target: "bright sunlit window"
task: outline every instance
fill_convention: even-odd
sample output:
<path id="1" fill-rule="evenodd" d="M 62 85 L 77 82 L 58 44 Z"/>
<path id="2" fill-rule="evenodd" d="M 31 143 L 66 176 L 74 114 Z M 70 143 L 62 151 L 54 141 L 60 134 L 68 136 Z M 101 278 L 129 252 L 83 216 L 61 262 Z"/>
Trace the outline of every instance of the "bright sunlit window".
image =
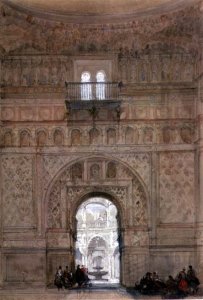
<path id="1" fill-rule="evenodd" d="M 92 98 L 92 87 L 90 82 L 91 80 L 91 74 L 88 72 L 83 72 L 81 75 L 81 99 L 84 100 L 91 100 Z"/>

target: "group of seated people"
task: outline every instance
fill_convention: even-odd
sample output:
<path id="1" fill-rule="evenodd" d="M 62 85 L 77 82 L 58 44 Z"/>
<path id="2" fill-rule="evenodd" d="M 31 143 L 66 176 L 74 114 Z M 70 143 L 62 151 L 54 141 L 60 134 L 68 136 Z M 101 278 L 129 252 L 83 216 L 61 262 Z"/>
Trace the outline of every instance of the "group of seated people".
<path id="1" fill-rule="evenodd" d="M 192 295 L 197 293 L 199 284 L 200 284 L 199 280 L 196 275 L 196 273 L 192 266 L 190 265 L 187 270 L 187 272 L 185 268 L 177 274 L 178 275 L 174 278 L 170 275 L 169 275 L 167 280 L 165 281 L 159 278 L 157 272 L 147 272 L 144 277 L 140 280 L 140 282 L 135 284 L 135 289 L 141 293 L 150 295 L 153 294 L 161 294 L 174 298 L 180 296 L 180 297 L 184 297 L 188 295 Z"/>
<path id="2" fill-rule="evenodd" d="M 62 268 L 60 265 L 55 274 L 54 284 L 57 286 L 58 290 L 65 288 L 65 289 L 70 288 L 75 286 L 80 287 L 85 287 L 89 285 L 89 282 L 90 280 L 88 276 L 88 270 L 83 264 L 80 268 L 80 265 L 78 265 L 76 270 L 75 273 L 70 272 L 68 266 L 66 266 L 65 270 L 62 270 Z"/>

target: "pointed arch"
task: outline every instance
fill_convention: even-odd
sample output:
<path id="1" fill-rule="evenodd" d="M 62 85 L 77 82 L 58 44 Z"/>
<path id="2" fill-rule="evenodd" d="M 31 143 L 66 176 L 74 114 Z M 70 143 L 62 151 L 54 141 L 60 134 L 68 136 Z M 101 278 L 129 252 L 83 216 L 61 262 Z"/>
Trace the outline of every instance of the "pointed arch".
<path id="1" fill-rule="evenodd" d="M 82 135 L 80 130 L 78 129 L 73 129 L 71 132 L 71 145 L 80 145 L 82 141 Z"/>
<path id="2" fill-rule="evenodd" d="M 36 139 L 37 145 L 38 147 L 42 147 L 46 145 L 47 143 L 47 132 L 43 129 L 39 129 L 36 133 Z"/>
<path id="3" fill-rule="evenodd" d="M 27 129 L 22 129 L 24 130 L 20 131 L 20 146 L 23 147 L 29 147 L 30 145 L 31 134 L 30 133 Z"/>
<path id="4" fill-rule="evenodd" d="M 3 140 L 4 144 L 4 147 L 9 147 L 13 146 L 13 135 L 12 130 L 7 130 L 4 134 Z"/>
<path id="5" fill-rule="evenodd" d="M 146 257 L 149 249 L 149 233 L 151 226 L 151 221 L 149 210 L 149 196 L 145 185 L 137 172 L 131 168 L 128 164 L 118 159 L 114 159 L 106 156 L 89 155 L 80 159 L 76 159 L 61 168 L 49 184 L 44 201 L 45 207 L 41 210 L 45 213 L 42 221 L 47 240 L 48 272 L 48 278 L 53 278 L 52 271 L 55 265 L 55 261 L 52 255 L 52 249 L 55 248 L 60 258 L 62 249 L 66 243 L 67 259 L 68 263 L 74 270 L 75 266 L 75 248 L 76 241 L 77 227 L 76 215 L 80 205 L 92 197 L 104 197 L 113 203 L 117 207 L 118 236 L 121 262 L 120 263 L 121 270 L 119 269 L 114 272 L 118 275 L 122 273 L 121 280 L 122 285 L 129 283 L 129 277 L 122 269 L 126 260 L 129 260 L 129 254 L 124 249 L 132 249 L 136 250 L 139 245 L 146 250 Z M 83 177 L 75 180 L 71 179 L 71 169 L 76 163 L 80 163 L 83 168 Z M 116 166 L 117 174 L 116 178 L 109 178 L 106 175 L 106 168 L 110 162 L 115 162 Z M 95 164 L 101 165 L 101 178 L 89 177 L 90 167 Z M 119 255 L 115 254 L 113 259 L 115 263 L 119 259 Z M 58 244 L 59 238 L 60 237 L 64 244 Z M 131 284 L 135 280 L 131 277 Z M 139 271 L 142 273 L 145 269 Z M 84 253 L 79 254 L 84 255 Z"/>
<path id="6" fill-rule="evenodd" d="M 125 143 L 128 144 L 134 144 L 134 130 L 133 128 L 128 126 L 125 131 Z"/>
<path id="7" fill-rule="evenodd" d="M 61 212 L 59 208 L 61 205 L 61 193 L 59 188 L 57 187 L 68 180 L 68 186 L 64 183 L 65 189 L 65 196 L 71 204 L 70 222 L 74 222 L 73 216 L 76 212 L 78 206 L 86 197 L 88 195 L 97 193 L 102 194 L 106 194 L 114 200 L 111 201 L 118 203 L 120 212 L 123 212 L 123 223 L 125 218 L 125 206 L 124 202 L 126 201 L 127 193 L 127 186 L 120 186 L 119 180 L 122 180 L 122 175 L 125 176 L 125 180 L 131 181 L 132 189 L 132 197 L 138 200 L 133 202 L 134 208 L 135 208 L 132 222 L 135 224 L 143 224 L 147 225 L 149 221 L 149 198 L 146 186 L 138 174 L 127 165 L 119 160 L 115 160 L 116 166 L 116 174 L 117 186 L 107 183 L 115 179 L 105 175 L 102 183 L 100 183 L 101 177 L 104 175 L 102 170 L 105 170 L 111 161 L 104 157 L 96 157 L 84 158 L 79 161 L 77 160 L 69 165 L 64 167 L 54 178 L 49 187 L 46 197 L 46 210 L 48 215 L 53 214 L 55 219 L 57 210 L 58 212 L 58 217 Z M 75 180 L 70 179 L 70 175 L 72 172 L 73 166 L 77 163 L 82 163 L 77 171 L 80 172 L 78 179 L 83 182 L 82 186 L 77 186 Z M 99 162 L 101 166 L 98 177 L 91 176 L 87 174 L 92 169 L 89 167 Z M 55 204 L 51 202 L 50 194 L 55 194 Z M 47 227 L 47 220 L 46 218 L 45 228 L 52 228 L 52 225 Z M 93 183 L 89 184 L 89 180 Z M 58 208 L 55 211 L 54 207 Z M 67 224 L 64 225 L 66 228 Z M 58 222 L 62 225 L 62 223 Z"/>
<path id="8" fill-rule="evenodd" d="M 53 142 L 55 146 L 62 146 L 64 143 L 64 135 L 62 130 L 58 128 L 57 127 L 54 131 L 53 136 Z"/>
<path id="9" fill-rule="evenodd" d="M 99 129 L 97 128 L 91 128 L 89 132 L 89 143 L 92 144 L 99 144 L 101 141 L 101 133 Z"/>
<path id="10" fill-rule="evenodd" d="M 117 136 L 116 129 L 114 128 L 110 128 L 108 129 L 107 130 L 107 144 L 110 145 L 115 145 L 117 141 Z"/>

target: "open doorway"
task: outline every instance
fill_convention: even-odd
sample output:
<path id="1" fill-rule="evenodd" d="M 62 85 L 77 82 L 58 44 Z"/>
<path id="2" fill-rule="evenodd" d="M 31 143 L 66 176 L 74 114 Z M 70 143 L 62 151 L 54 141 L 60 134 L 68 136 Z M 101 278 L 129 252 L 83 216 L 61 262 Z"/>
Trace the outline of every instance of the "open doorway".
<path id="1" fill-rule="evenodd" d="M 76 214 L 77 226 L 77 236 L 75 254 L 75 261 L 76 265 L 84 265 L 88 270 L 90 279 L 96 282 L 116 283 L 120 283 L 120 255 L 118 237 L 117 207 L 110 201 L 103 197 L 91 197 L 80 205 Z"/>

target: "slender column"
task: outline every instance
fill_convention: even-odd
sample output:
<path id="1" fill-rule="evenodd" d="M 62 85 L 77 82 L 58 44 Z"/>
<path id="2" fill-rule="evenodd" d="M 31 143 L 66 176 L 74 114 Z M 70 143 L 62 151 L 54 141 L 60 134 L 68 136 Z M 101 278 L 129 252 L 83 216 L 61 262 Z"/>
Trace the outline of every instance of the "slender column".
<path id="1" fill-rule="evenodd" d="M 3 257 L 2 253 L 3 235 L 3 209 L 2 196 L 2 192 L 0 192 L 0 288 L 2 287 L 3 283 Z M 2 61 L 0 56 L 0 100 L 1 98 L 1 92 L 2 74 Z M 2 179 L 2 165 L 1 167 L 2 162 L 2 158 L 1 147 L 0 149 L 0 178 Z M 0 191 L 2 191 L 2 181 L 1 179 L 0 182 Z M 0 133 L 2 129 L 2 123 L 0 120 Z M 0 105 L 0 116 L 1 114 L 1 103 Z"/>
<path id="2" fill-rule="evenodd" d="M 3 241 L 3 205 L 2 200 L 3 202 L 2 196 L 2 192 L 0 194 L 0 226 L 0 289 L 2 288 L 3 282 L 3 257 L 2 253 Z M 0 150 L 0 178 L 2 178 L 2 155 Z M 2 184 L 2 180 L 0 180 L 0 191 L 2 191 Z M 1 131 L 1 126 L 0 129 Z"/>
<path id="3" fill-rule="evenodd" d="M 151 242 L 152 244 L 156 244 L 156 230 L 158 213 L 157 212 L 157 201 L 158 197 L 157 192 L 157 185 L 158 167 L 158 153 L 156 152 L 156 148 L 155 148 L 152 154 L 151 161 L 151 195 L 150 200 L 151 224 Z"/>
<path id="4" fill-rule="evenodd" d="M 202 53 L 200 62 L 198 62 L 199 67 L 198 78 L 198 93 L 197 112 L 197 116 L 199 136 L 198 140 L 199 166 L 197 177 L 198 181 L 198 186 L 197 209 L 197 231 L 196 235 L 197 239 L 197 266 L 196 266 L 200 280 L 200 282 L 203 282 L 203 37 L 200 42 L 201 52 Z M 203 32 L 203 14 L 202 16 L 202 34 Z"/>
<path id="5" fill-rule="evenodd" d="M 199 189 L 197 211 L 197 249 L 198 253 L 197 258 L 198 256 L 197 262 L 198 272 L 200 279 L 201 282 L 203 282 L 203 113 L 199 118 L 199 133 L 200 137 L 199 144 L 199 176 L 198 185 Z"/>
<path id="6" fill-rule="evenodd" d="M 46 204 L 42 203 L 42 187 L 41 183 L 42 179 L 42 174 L 43 158 L 41 154 L 40 153 L 36 153 L 35 172 L 35 189 L 36 189 L 35 193 L 37 210 L 37 227 L 38 237 L 42 238 L 45 234 L 45 230 L 44 226 L 45 222 L 44 218 L 45 214 L 44 215 L 45 209 L 45 205 Z"/>

